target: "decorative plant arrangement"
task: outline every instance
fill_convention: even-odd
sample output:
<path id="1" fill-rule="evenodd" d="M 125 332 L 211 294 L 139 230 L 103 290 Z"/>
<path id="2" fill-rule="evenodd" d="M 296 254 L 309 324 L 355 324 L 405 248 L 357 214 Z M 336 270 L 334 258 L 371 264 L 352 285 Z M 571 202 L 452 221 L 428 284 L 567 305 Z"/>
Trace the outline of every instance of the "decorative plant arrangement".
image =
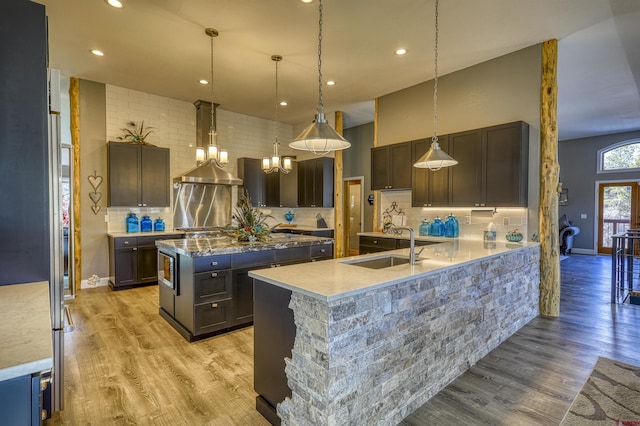
<path id="1" fill-rule="evenodd" d="M 138 128 L 137 124 L 132 121 L 127 123 L 127 128 L 120 129 L 125 133 L 123 136 L 117 137 L 117 140 L 119 140 L 134 144 L 139 144 L 153 146 L 155 146 L 151 144 L 144 141 L 150 134 L 154 132 L 154 127 L 144 127 L 144 122 L 143 120 Z"/>
<path id="2" fill-rule="evenodd" d="M 267 218 L 274 218 L 270 215 L 263 214 L 259 209 L 251 207 L 251 201 L 248 192 L 245 190 L 243 194 L 238 198 L 237 206 L 234 210 L 233 217 L 237 223 L 237 227 L 233 235 L 240 241 L 254 242 L 259 241 L 263 242 L 269 239 L 270 229 L 266 222 Z"/>

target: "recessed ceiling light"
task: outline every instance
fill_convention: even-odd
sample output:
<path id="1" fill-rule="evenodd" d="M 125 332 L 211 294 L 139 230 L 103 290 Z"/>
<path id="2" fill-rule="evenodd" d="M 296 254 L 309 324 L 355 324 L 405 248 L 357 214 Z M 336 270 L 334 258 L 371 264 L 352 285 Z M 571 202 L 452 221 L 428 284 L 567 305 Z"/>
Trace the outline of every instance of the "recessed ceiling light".
<path id="1" fill-rule="evenodd" d="M 93 55 L 102 57 L 103 55 L 104 57 L 104 53 L 102 51 L 95 49 L 94 49 L 90 51 Z"/>
<path id="2" fill-rule="evenodd" d="M 330 80 L 325 83 L 329 86 L 332 86 L 336 84 L 336 82 L 331 80 Z"/>
<path id="3" fill-rule="evenodd" d="M 203 85 L 208 85 L 208 81 L 204 79 L 200 79 L 202 80 L 199 80 L 199 83 Z"/>
<path id="4" fill-rule="evenodd" d="M 123 6 L 123 4 L 118 0 L 106 0 L 107 4 L 115 8 L 122 8 Z"/>
<path id="5" fill-rule="evenodd" d="M 284 100 L 280 102 L 281 107 L 282 106 L 286 106 L 288 105 L 287 101 L 284 101 Z"/>
<path id="6" fill-rule="evenodd" d="M 403 48 L 402 48 L 395 50 L 395 54 L 399 56 L 405 55 L 407 52 L 407 50 Z"/>
<path id="7" fill-rule="evenodd" d="M 314 0 L 302 0 L 303 3 L 310 3 Z"/>

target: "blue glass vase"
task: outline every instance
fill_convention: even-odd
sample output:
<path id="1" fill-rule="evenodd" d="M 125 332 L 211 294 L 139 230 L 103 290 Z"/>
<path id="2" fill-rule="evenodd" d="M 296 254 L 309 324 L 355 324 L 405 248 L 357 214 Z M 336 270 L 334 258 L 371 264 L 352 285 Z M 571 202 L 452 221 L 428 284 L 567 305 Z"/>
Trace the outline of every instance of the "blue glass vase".
<path id="1" fill-rule="evenodd" d="M 447 218 L 444 224 L 444 236 L 450 238 L 459 237 L 459 222 L 452 213 Z"/>
<path id="2" fill-rule="evenodd" d="M 140 222 L 141 233 L 142 232 L 151 232 L 153 227 L 153 223 L 149 216 L 143 216 Z"/>
<path id="3" fill-rule="evenodd" d="M 129 213 L 126 219 L 126 229 L 128 233 L 137 232 L 139 232 L 139 222 L 137 217 L 135 213 Z"/>
<path id="4" fill-rule="evenodd" d="M 426 219 L 420 224 L 419 229 L 419 236 L 429 236 L 430 228 L 430 224 Z"/>
<path id="5" fill-rule="evenodd" d="M 433 222 L 430 226 L 430 230 L 429 232 L 431 236 L 433 236 L 440 237 L 444 235 L 443 223 L 439 217 L 436 217 Z"/>
<path id="6" fill-rule="evenodd" d="M 158 232 L 160 231 L 161 232 L 165 231 L 165 224 L 163 220 L 164 219 L 158 218 L 154 221 L 154 231 Z"/>

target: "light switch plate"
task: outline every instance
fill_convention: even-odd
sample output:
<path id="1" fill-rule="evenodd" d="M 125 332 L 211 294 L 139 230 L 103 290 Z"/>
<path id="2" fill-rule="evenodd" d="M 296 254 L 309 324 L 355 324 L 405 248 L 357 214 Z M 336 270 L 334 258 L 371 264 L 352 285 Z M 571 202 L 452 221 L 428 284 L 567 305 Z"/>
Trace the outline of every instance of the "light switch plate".
<path id="1" fill-rule="evenodd" d="M 471 224 L 471 217 L 470 215 L 466 215 L 465 218 L 465 224 Z"/>
<path id="2" fill-rule="evenodd" d="M 510 224 L 510 218 L 508 217 L 504 217 L 503 220 L 503 225 L 505 226 L 509 226 Z"/>
<path id="3" fill-rule="evenodd" d="M 109 215 L 107 214 L 104 215 L 104 220 L 105 222 L 109 222 Z"/>
<path id="4" fill-rule="evenodd" d="M 587 214 L 583 213 L 580 215 L 581 220 L 582 219 L 587 219 Z"/>

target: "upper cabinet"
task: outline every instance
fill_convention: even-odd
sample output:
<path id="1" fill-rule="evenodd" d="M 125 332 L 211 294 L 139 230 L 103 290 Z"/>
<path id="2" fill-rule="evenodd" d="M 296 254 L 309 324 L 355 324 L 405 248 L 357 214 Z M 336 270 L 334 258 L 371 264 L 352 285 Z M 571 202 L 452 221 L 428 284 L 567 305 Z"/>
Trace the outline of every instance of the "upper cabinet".
<path id="1" fill-rule="evenodd" d="M 297 207 L 297 164 L 294 160 L 292 163 L 293 168 L 289 173 L 277 172 L 266 174 L 262 169 L 262 160 L 251 158 L 240 158 L 237 160 L 238 168 L 238 175 L 243 181 L 243 186 L 249 193 L 253 207 Z"/>
<path id="2" fill-rule="evenodd" d="M 495 126 L 440 136 L 439 141 L 442 149 L 458 161 L 457 165 L 436 171 L 412 168 L 412 207 L 527 207 L 528 163 L 528 125 L 523 122 L 514 122 Z M 412 142 L 412 164 L 418 160 L 429 148 L 431 144 L 430 138 Z"/>
<path id="3" fill-rule="evenodd" d="M 371 190 L 399 189 L 411 189 L 411 184 L 412 174 L 411 169 L 412 165 L 411 158 L 411 142 L 403 142 L 403 143 L 371 148 Z"/>
<path id="4" fill-rule="evenodd" d="M 411 161 L 412 183 L 412 206 L 417 207 L 429 207 L 436 206 L 440 207 L 449 206 L 449 168 L 442 168 L 436 171 L 429 170 L 428 168 L 417 168 L 412 166 L 429 150 L 432 143 L 432 139 L 428 138 L 411 142 L 412 156 Z M 438 136 L 438 142 L 440 146 L 445 152 L 449 152 L 448 135 Z"/>
<path id="5" fill-rule="evenodd" d="M 458 207 L 482 207 L 486 206 L 497 207 L 527 207 L 528 161 L 528 125 L 523 122 L 514 122 L 466 132 L 457 133 L 449 136 L 450 155 L 459 162 L 456 166 L 451 167 L 450 176 L 450 205 Z"/>
<path id="6" fill-rule="evenodd" d="M 301 207 L 323 207 L 328 208 L 334 206 L 334 158 L 322 157 L 298 162 L 298 174 L 297 178 L 298 184 L 298 205 Z"/>
<path id="7" fill-rule="evenodd" d="M 115 206 L 128 207 L 170 207 L 170 164 L 169 149 L 121 142 L 108 142 L 108 204 L 111 208 Z"/>

